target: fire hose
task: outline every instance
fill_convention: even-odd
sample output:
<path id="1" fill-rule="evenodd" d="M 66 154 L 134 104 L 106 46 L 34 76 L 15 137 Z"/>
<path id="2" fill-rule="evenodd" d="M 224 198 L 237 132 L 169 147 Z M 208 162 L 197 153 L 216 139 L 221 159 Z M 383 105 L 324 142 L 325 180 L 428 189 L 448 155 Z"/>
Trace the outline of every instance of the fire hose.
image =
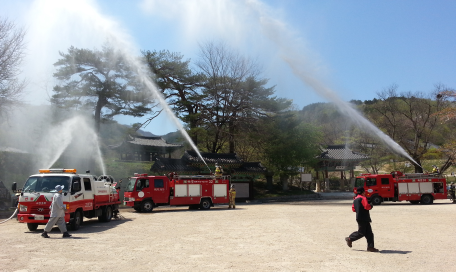
<path id="1" fill-rule="evenodd" d="M 5 220 L 0 222 L 0 224 L 2 224 L 10 220 L 17 214 L 18 210 L 17 207 L 16 209 L 12 216 Z"/>

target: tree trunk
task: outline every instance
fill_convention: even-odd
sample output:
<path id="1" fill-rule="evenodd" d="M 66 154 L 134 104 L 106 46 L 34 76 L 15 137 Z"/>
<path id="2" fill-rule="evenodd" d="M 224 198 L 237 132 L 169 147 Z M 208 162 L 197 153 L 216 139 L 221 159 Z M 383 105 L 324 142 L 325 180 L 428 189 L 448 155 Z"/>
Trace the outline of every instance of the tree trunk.
<path id="1" fill-rule="evenodd" d="M 345 191 L 345 180 L 346 179 L 342 178 L 340 180 L 340 189 L 341 191 Z"/>
<path id="2" fill-rule="evenodd" d="M 100 130 L 101 116 L 101 111 L 105 103 L 104 102 L 105 98 L 100 96 L 97 102 L 94 115 L 95 123 L 95 127 L 97 134 L 98 134 Z"/>
<path id="3" fill-rule="evenodd" d="M 418 158 L 413 158 L 419 165 L 415 165 L 415 173 L 423 173 L 423 169 L 420 165 L 421 165 L 420 159 Z"/>
<path id="4" fill-rule="evenodd" d="M 229 153 L 235 153 L 235 142 L 234 138 L 235 130 L 235 125 L 233 121 L 234 120 L 230 120 L 228 124 L 229 126 Z M 236 118 L 236 113 L 235 111 L 232 115 L 232 118 Z"/>
<path id="5" fill-rule="evenodd" d="M 318 192 L 316 193 L 321 192 L 321 181 L 317 179 L 316 182 L 316 192 Z"/>
<path id="6" fill-rule="evenodd" d="M 283 191 L 288 191 L 289 187 L 288 189 L 288 175 L 283 175 L 285 174 L 281 175 L 280 176 L 280 180 L 283 186 Z"/>
<path id="7" fill-rule="evenodd" d="M 273 188 L 273 173 L 271 172 L 267 172 L 266 175 L 267 186 L 267 190 L 272 190 Z"/>

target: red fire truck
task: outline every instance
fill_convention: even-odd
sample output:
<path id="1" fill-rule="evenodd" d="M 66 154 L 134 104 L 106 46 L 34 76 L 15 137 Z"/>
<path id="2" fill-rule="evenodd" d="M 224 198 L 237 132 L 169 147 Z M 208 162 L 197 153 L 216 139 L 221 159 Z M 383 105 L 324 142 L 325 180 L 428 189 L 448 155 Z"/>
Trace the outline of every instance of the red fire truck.
<path id="1" fill-rule="evenodd" d="M 229 176 L 198 175 L 194 176 L 188 175 L 177 175 L 163 176 L 149 176 L 146 174 L 136 174 L 130 179 L 124 194 L 124 204 L 133 208 L 137 211 L 146 212 L 151 212 L 154 207 L 167 205 L 176 206 L 189 206 L 190 209 L 201 209 L 206 210 L 215 204 L 229 204 L 229 189 L 230 183 Z"/>
<path id="2" fill-rule="evenodd" d="M 21 223 L 27 223 L 28 230 L 33 231 L 37 229 L 38 225 L 44 225 L 48 222 L 50 214 L 50 207 L 53 196 L 56 192 L 55 188 L 58 184 L 64 186 L 63 193 L 63 202 L 67 209 L 65 213 L 65 220 L 69 225 L 70 229 L 78 230 L 83 221 L 83 216 L 88 218 L 97 217 L 99 221 L 105 222 L 109 222 L 115 213 L 117 213 L 120 202 L 118 193 L 112 185 L 112 183 L 102 179 L 96 180 L 93 175 L 87 174 L 77 174 L 76 169 L 41 169 L 38 174 L 33 175 L 29 177 L 21 191 L 19 198 L 17 219 Z M 13 184 L 13 191 L 16 191 L 16 184 Z"/>
<path id="3" fill-rule="evenodd" d="M 356 195 L 356 187 L 364 187 L 366 193 L 366 197 L 370 200 L 373 205 L 379 205 L 385 201 L 408 201 L 413 204 L 432 204 L 435 199 L 447 199 L 446 178 L 433 174 L 426 174 L 420 173 L 404 174 L 398 171 L 396 171 L 389 174 L 361 174 L 361 176 L 356 177 L 354 192 Z"/>

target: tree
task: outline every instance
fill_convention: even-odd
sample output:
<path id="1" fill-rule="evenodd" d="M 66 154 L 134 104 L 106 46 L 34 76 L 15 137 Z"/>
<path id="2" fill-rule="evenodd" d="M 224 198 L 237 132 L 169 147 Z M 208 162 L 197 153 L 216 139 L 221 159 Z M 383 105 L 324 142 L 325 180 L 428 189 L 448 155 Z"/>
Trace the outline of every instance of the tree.
<path id="1" fill-rule="evenodd" d="M 351 136 L 354 126 L 350 119 L 340 113 L 336 106 L 332 103 L 315 103 L 305 106 L 299 113 L 300 117 L 303 121 L 319 127 L 324 136 L 319 144 L 331 145 L 340 143 L 341 144 L 347 142 Z"/>
<path id="2" fill-rule="evenodd" d="M 456 109 L 455 105 L 456 97 L 456 90 L 447 87 L 443 85 L 437 85 L 436 89 L 438 90 L 436 97 L 437 100 L 446 105 L 439 111 L 434 114 L 437 116 L 441 122 L 449 126 L 445 132 L 445 142 L 440 149 L 441 152 L 446 155 L 447 158 L 443 164 L 440 168 L 440 172 L 442 173 L 455 163 L 456 157 L 456 137 L 453 132 L 456 125 Z"/>
<path id="3" fill-rule="evenodd" d="M 204 75 L 194 72 L 189 68 L 190 60 L 183 60 L 183 55 L 165 50 L 161 51 L 143 51 L 143 56 L 148 66 L 153 74 L 153 78 L 158 87 L 162 92 L 167 101 L 181 120 L 188 124 L 192 140 L 197 146 L 198 142 L 198 133 L 197 129 L 201 121 L 200 113 L 202 106 L 203 95 L 201 89 L 202 84 L 204 80 Z"/>
<path id="4" fill-rule="evenodd" d="M 422 172 L 421 164 L 421 160 L 433 143 L 438 140 L 439 136 L 438 129 L 439 121 L 435 113 L 440 111 L 447 105 L 440 100 L 433 100 L 439 91 L 438 85 L 432 95 L 427 96 L 422 93 L 416 92 L 417 93 L 408 92 L 398 95 L 396 90 L 398 86 L 393 86 L 379 93 L 378 92 L 379 100 L 370 106 L 367 113 L 372 121 L 382 129 L 403 148 L 408 152 L 413 159 L 419 164 L 415 166 L 415 172 Z"/>
<path id="5" fill-rule="evenodd" d="M 316 156 L 319 154 L 319 142 L 321 139 L 321 133 L 316 127 L 300 121 L 294 112 L 286 112 L 266 119 L 264 123 L 264 127 L 267 132 L 261 137 L 264 143 L 264 160 L 269 169 L 276 172 L 278 174 L 283 185 L 284 190 L 288 190 L 288 179 L 290 176 L 298 173 L 298 167 L 304 165 L 312 165 L 315 161 Z"/>
<path id="6" fill-rule="evenodd" d="M 384 146 L 382 142 L 376 137 L 372 137 L 371 133 L 365 131 L 361 129 L 355 129 L 354 135 L 351 141 L 356 150 L 364 154 L 369 156 L 369 159 L 364 161 L 360 161 L 360 166 L 364 168 L 367 172 L 371 173 L 378 174 L 380 169 L 387 163 L 389 163 L 391 158 L 391 153 Z"/>
<path id="7" fill-rule="evenodd" d="M 234 153 L 236 149 L 236 139 L 239 135 L 243 135 L 252 128 L 260 117 L 266 116 L 271 112 L 277 112 L 290 106 L 291 102 L 274 96 L 274 87 L 266 87 L 268 80 L 259 78 L 259 69 L 256 63 L 232 51 L 223 44 L 208 43 L 200 47 L 200 58 L 197 64 L 206 78 L 203 92 L 204 96 L 202 118 L 204 122 L 205 130 L 204 140 L 206 149 L 211 152 L 216 153 L 227 149 L 229 153 Z"/>
<path id="8" fill-rule="evenodd" d="M 72 46 L 68 49 L 68 53 L 60 53 L 61 58 L 53 65 L 57 67 L 57 71 L 53 76 L 63 83 L 55 86 L 53 90 L 55 94 L 50 98 L 52 103 L 65 108 L 87 109 L 94 112 L 96 127 L 97 132 L 100 128 L 100 122 L 104 119 L 110 119 L 114 116 L 119 114 L 140 117 L 152 111 L 153 119 L 161 112 L 151 110 L 156 106 L 152 100 L 152 93 L 141 83 L 143 82 L 134 71 L 126 57 L 112 47 L 106 45 L 100 50 L 79 49 Z"/>
<path id="9" fill-rule="evenodd" d="M 20 72 L 20 65 L 24 55 L 24 41 L 25 31 L 17 28 L 15 24 L 5 19 L 0 19 L 0 114 L 7 114 L 8 108 L 17 105 L 21 102 L 22 97 L 26 85 L 25 80 L 19 80 L 18 76 Z"/>

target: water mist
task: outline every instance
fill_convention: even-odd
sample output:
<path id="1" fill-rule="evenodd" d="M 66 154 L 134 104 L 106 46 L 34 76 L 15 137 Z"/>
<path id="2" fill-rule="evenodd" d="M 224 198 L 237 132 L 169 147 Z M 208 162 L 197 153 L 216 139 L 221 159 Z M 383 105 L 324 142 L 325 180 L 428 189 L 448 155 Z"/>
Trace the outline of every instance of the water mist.
<path id="1" fill-rule="evenodd" d="M 87 158 L 86 159 L 92 158 L 95 153 L 96 155 L 96 161 L 103 174 L 106 174 L 105 166 L 103 162 L 99 146 L 97 134 L 85 119 L 80 116 L 75 116 L 56 125 L 45 131 L 42 142 L 38 146 L 37 154 L 41 157 L 39 169 L 40 167 L 51 168 L 68 148 L 71 144 L 74 149 L 81 151 L 79 155 L 78 153 L 75 159 Z"/>
<path id="2" fill-rule="evenodd" d="M 210 170 L 200 153 L 181 123 L 165 100 L 162 94 L 151 78 L 150 71 L 146 65 L 138 59 L 139 50 L 131 43 L 132 38 L 126 33 L 118 23 L 99 13 L 93 1 L 88 0 L 72 2 L 74 1 L 38 0 L 34 2 L 35 4 L 35 10 L 46 12 L 47 18 L 39 17 L 47 27 L 38 29 L 41 31 L 51 29 L 58 24 L 63 27 L 66 23 L 70 32 L 76 28 L 80 29 L 74 34 L 81 36 L 83 41 L 92 40 L 94 36 L 99 40 L 108 41 L 108 43 L 136 72 L 140 80 L 152 94 L 154 99 L 158 101 L 164 112 L 173 122 L 186 140 L 196 152 L 200 158 Z M 52 36 L 52 33 L 39 33 L 45 37 Z M 63 145 L 67 143 L 68 139 L 62 139 Z M 54 28 L 54 32 L 61 30 Z M 56 155 L 60 152 L 59 148 L 56 152 Z M 71 44 L 77 47 L 81 47 L 76 44 Z M 74 26 L 74 22 L 77 22 L 77 26 Z M 64 137 L 71 137 L 71 134 Z M 53 159 L 48 160 L 52 163 Z"/>

